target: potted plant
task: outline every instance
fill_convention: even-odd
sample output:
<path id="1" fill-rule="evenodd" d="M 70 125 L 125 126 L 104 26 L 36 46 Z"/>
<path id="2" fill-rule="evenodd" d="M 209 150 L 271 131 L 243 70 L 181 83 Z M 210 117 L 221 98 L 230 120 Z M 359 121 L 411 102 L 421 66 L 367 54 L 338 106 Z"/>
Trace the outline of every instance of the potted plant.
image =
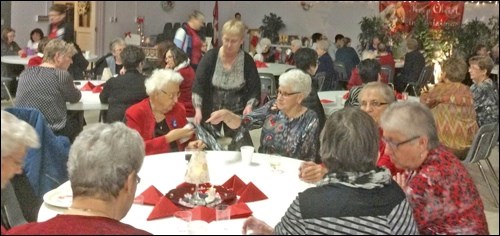
<path id="1" fill-rule="evenodd" d="M 263 25 L 259 27 L 262 33 L 262 37 L 265 37 L 270 39 L 272 43 L 277 43 L 279 40 L 279 32 L 283 27 L 284 29 L 285 25 L 280 17 L 273 13 L 272 14 L 271 12 L 269 16 L 265 15 L 263 21 L 262 19 Z"/>
<path id="2" fill-rule="evenodd" d="M 357 48 L 360 53 L 367 48 L 373 38 L 376 36 L 381 40 L 381 42 L 387 43 L 386 36 L 387 29 L 382 19 L 376 15 L 372 17 L 363 17 L 359 23 L 361 30 L 361 32 L 358 37 L 360 43 Z"/>

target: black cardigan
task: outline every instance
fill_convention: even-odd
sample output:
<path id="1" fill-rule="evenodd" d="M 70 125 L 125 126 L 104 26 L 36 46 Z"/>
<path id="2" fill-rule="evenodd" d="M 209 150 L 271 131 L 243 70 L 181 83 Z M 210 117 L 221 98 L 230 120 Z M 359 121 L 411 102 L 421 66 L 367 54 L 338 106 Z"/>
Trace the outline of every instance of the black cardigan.
<path id="1" fill-rule="evenodd" d="M 196 77 L 193 86 L 192 92 L 197 94 L 202 97 L 203 101 L 202 108 L 202 123 L 208 118 L 213 110 L 212 92 L 214 89 L 212 82 L 213 75 L 215 70 L 218 54 L 220 48 L 215 48 L 208 51 L 203 57 L 198 65 L 196 72 Z M 257 102 L 253 104 L 254 108 L 257 105 L 261 95 L 261 84 L 260 79 L 254 60 L 249 54 L 245 52 L 244 59 L 244 73 L 245 85 L 240 91 L 243 96 L 245 101 L 249 101 L 250 99 L 255 98 Z"/>

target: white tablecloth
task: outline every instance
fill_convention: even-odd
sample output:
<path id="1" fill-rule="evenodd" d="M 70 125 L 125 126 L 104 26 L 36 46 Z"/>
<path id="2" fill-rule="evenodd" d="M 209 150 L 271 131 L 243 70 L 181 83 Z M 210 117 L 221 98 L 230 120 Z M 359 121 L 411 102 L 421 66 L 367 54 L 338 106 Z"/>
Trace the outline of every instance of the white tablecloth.
<path id="1" fill-rule="evenodd" d="M 257 68 L 259 73 L 269 73 L 274 75 L 275 76 L 279 76 L 285 72 L 287 70 L 291 68 L 295 68 L 295 66 L 290 65 L 286 64 L 272 63 L 266 63 L 268 67 L 266 68 Z"/>
<path id="2" fill-rule="evenodd" d="M 23 58 L 22 58 L 18 55 L 9 55 L 7 56 L 1 56 L 1 62 L 4 63 L 10 64 L 27 65 L 28 63 L 30 58 L 34 56 L 30 56 Z"/>
<path id="3" fill-rule="evenodd" d="M 100 93 L 94 93 L 91 91 L 81 91 L 82 95 L 82 96 L 79 102 L 75 103 L 67 103 L 66 106 L 68 110 L 78 110 L 82 111 L 89 110 L 107 110 L 108 108 L 108 104 L 101 104 L 99 96 Z M 74 83 L 75 81 L 75 86 L 79 89 L 83 86 L 90 81 L 84 80 L 75 80 Z M 93 83 L 94 85 L 98 85 L 104 83 L 105 83 L 105 81 L 94 80 L 89 82 Z"/>
<path id="4" fill-rule="evenodd" d="M 403 68 L 404 66 L 404 60 L 400 59 L 395 59 L 395 67 L 398 68 Z"/>
<path id="5" fill-rule="evenodd" d="M 207 151 L 207 158 L 210 175 L 211 183 L 217 185 L 221 185 L 232 176 L 236 174 L 246 183 L 253 182 L 263 193 L 267 195 L 269 199 L 247 203 L 254 216 L 273 226 L 277 224 L 299 192 L 313 186 L 298 179 L 298 171 L 301 161 L 280 156 L 282 173 L 272 172 L 268 161 L 269 155 L 254 153 L 252 165 L 244 165 L 241 161 L 239 152 Z M 136 196 L 153 185 L 164 194 L 183 182 L 187 164 L 184 158 L 185 152 L 177 152 L 150 156 L 146 156 L 140 173 L 141 181 L 137 188 Z M 179 220 L 173 217 L 164 218 L 150 221 L 146 220 L 154 206 L 133 204 L 127 215 L 122 221 L 133 226 L 150 232 L 154 234 L 179 234 Z M 241 234 L 242 225 L 245 219 L 235 219 L 230 221 L 220 222 L 211 222 L 208 233 L 215 234 Z M 38 221 L 44 221 L 65 210 L 42 203 L 38 217 Z M 225 226 L 225 231 L 220 227 Z"/>

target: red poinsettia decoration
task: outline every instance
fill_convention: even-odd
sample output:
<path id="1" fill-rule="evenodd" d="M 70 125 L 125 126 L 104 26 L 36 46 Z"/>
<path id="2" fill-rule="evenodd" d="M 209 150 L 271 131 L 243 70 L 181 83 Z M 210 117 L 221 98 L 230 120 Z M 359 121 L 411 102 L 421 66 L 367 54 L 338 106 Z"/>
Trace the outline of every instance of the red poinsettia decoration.
<path id="1" fill-rule="evenodd" d="M 144 22 L 144 18 L 142 17 L 137 17 L 136 19 L 136 23 L 139 24 L 143 24 Z"/>

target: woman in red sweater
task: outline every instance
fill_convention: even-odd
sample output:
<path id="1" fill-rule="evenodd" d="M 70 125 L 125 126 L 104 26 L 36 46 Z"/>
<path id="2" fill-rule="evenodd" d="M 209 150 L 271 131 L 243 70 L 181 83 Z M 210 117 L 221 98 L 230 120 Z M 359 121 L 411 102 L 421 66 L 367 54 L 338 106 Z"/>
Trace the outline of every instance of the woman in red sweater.
<path id="1" fill-rule="evenodd" d="M 169 48 L 165 54 L 164 60 L 166 61 L 165 69 L 171 69 L 181 74 L 184 79 L 180 85 L 180 96 L 178 100 L 185 108 L 187 117 L 194 117 L 195 113 L 194 108 L 192 104 L 192 88 L 195 77 L 195 73 L 194 69 L 190 65 L 190 61 L 187 55 L 180 49 L 174 46 Z"/>

